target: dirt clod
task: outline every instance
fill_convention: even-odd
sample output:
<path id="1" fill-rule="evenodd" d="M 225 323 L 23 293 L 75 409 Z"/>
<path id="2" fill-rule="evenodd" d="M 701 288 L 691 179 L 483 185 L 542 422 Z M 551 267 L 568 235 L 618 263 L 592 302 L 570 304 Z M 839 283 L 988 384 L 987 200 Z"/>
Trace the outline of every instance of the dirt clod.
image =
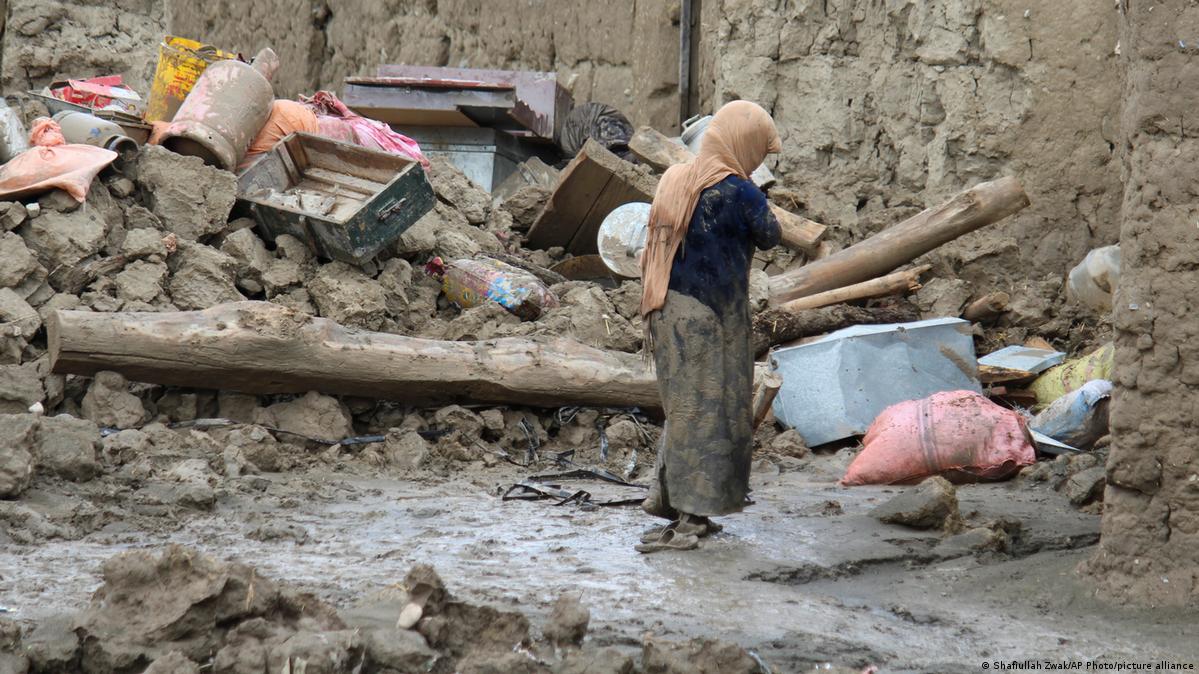
<path id="1" fill-rule="evenodd" d="M 908 526 L 921 529 L 947 528 L 958 519 L 958 503 L 954 486 L 942 477 L 936 476 L 925 480 L 915 487 L 907 489 L 902 493 L 875 508 L 870 514 L 883 522 Z"/>

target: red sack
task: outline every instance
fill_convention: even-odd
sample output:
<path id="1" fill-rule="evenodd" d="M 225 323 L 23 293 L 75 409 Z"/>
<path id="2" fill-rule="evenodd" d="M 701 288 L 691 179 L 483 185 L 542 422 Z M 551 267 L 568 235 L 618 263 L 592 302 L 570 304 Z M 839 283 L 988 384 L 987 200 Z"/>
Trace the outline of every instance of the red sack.
<path id="1" fill-rule="evenodd" d="M 921 400 L 902 402 L 886 408 L 872 423 L 863 440 L 864 447 L 851 464 L 841 482 L 844 486 L 870 484 L 902 484 L 915 483 L 929 476 L 940 475 L 957 482 L 1007 478 L 1021 467 L 1035 462 L 1035 452 L 1032 440 L 1022 415 L 997 405 L 978 393 L 960 390 L 937 393 Z"/>
<path id="2" fill-rule="evenodd" d="M 80 144 L 65 144 L 58 124 L 46 118 L 40 118 L 34 122 L 30 140 L 34 146 L 10 160 L 0 168 L 0 200 L 11 200 L 21 197 L 36 195 L 56 188 L 64 190 L 81 203 L 85 200 L 92 181 L 99 172 L 117 158 L 117 153 L 103 148 Z"/>

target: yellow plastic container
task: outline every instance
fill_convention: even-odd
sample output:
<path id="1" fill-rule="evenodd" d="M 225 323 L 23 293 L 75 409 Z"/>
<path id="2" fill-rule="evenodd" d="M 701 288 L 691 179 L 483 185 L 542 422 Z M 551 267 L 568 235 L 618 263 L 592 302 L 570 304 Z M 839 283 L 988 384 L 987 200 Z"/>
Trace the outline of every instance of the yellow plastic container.
<path id="1" fill-rule="evenodd" d="M 146 121 L 171 121 L 182 103 L 208 65 L 220 60 L 236 59 L 237 55 L 197 41 L 168 35 L 160 45 L 158 60 L 148 99 L 145 117 Z"/>
<path id="2" fill-rule="evenodd" d="M 1040 409 L 1068 393 L 1080 388 L 1089 381 L 1097 379 L 1111 380 L 1114 366 L 1114 343 L 1109 342 L 1087 355 L 1069 360 L 1044 372 L 1031 384 L 1030 388 L 1037 398 L 1037 408 Z"/>

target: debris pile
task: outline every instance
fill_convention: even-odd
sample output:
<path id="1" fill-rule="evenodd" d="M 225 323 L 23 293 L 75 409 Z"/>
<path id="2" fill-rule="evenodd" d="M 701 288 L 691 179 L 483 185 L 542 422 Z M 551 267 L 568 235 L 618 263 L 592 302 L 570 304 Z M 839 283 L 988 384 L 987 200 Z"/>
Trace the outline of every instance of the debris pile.
<path id="1" fill-rule="evenodd" d="M 587 638 L 590 613 L 575 596 L 565 595 L 554 604 L 549 620 L 539 631 L 524 614 L 465 602 L 454 597 L 432 566 L 415 565 L 401 582 L 340 611 L 289 584 L 264 577 L 248 564 L 220 561 L 191 548 L 173 545 L 158 551 L 130 551 L 108 559 L 103 565 L 103 583 L 80 613 L 49 618 L 23 636 L 17 624 L 0 619 L 4 647 L 0 660 L 11 671 L 78 671 L 96 674 L 131 672 L 323 672 L 331 674 L 402 672 L 525 672 L 530 673 L 606 671 L 634 674 L 638 672 L 767 672 L 758 657 L 734 645 L 712 640 L 672 641 L 648 635 L 640 651 L 597 645 Z"/>

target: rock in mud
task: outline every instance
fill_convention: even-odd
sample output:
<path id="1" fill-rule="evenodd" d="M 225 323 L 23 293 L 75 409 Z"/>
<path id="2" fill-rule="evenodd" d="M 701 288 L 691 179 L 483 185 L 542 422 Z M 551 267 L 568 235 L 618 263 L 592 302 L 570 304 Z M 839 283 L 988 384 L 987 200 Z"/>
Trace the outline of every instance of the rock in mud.
<path id="1" fill-rule="evenodd" d="M 456 668 L 456 674 L 544 674 L 548 671 L 530 654 L 523 652 L 508 652 L 506 653 L 472 653 L 461 660 Z"/>
<path id="2" fill-rule="evenodd" d="M 46 278 L 46 270 L 26 245 L 24 239 L 14 233 L 6 232 L 0 235 L 0 260 L 4 261 L 0 268 L 0 287 L 13 288 L 19 287 L 29 279 L 34 279 L 39 283 Z"/>
<path id="3" fill-rule="evenodd" d="M 251 294 L 263 293 L 264 288 L 263 276 L 273 263 L 280 262 L 267 250 L 265 245 L 251 229 L 239 229 L 226 236 L 219 250 L 238 261 L 237 286 Z"/>
<path id="4" fill-rule="evenodd" d="M 931 318 L 950 316 L 955 317 L 960 315 L 971 296 L 970 284 L 960 279 L 951 279 L 938 277 L 930 280 L 919 289 L 916 294 L 915 303 L 920 310 L 922 317 Z"/>
<path id="5" fill-rule="evenodd" d="M 108 371 L 102 371 L 96 374 L 81 404 L 81 409 L 84 416 L 102 427 L 125 429 L 138 427 L 146 422 L 148 415 L 139 397 L 128 392 L 128 381 L 119 373 Z"/>
<path id="6" fill-rule="evenodd" d="M 18 497 L 28 486 L 32 478 L 34 463 L 33 455 L 30 451 L 35 440 L 37 418 L 31 415 L 6 415 L 0 415 L 0 499 L 9 499 Z"/>
<path id="7" fill-rule="evenodd" d="M 74 630 L 75 616 L 67 614 L 58 614 L 39 621 L 37 625 L 24 640 L 24 648 L 34 672 L 58 672 L 77 671 L 78 665 L 79 639 Z"/>
<path id="8" fill-rule="evenodd" d="M 156 229 L 150 228 L 139 228 L 128 231 L 121 247 L 121 252 L 128 257 L 137 258 L 155 256 L 166 259 L 168 253 L 167 248 L 164 242 L 162 233 Z"/>
<path id="9" fill-rule="evenodd" d="M 392 429 L 387 435 L 383 448 L 384 455 L 388 463 L 402 470 L 417 470 L 427 462 L 430 452 L 429 443 L 414 430 Z"/>
<path id="10" fill-rule="evenodd" d="M 305 439 L 314 439 L 337 441 L 353 435 L 352 418 L 347 407 L 335 398 L 312 391 L 304 396 L 293 400 L 272 405 L 265 410 L 263 417 L 266 425 Z"/>
<path id="11" fill-rule="evenodd" d="M 244 461 L 252 463 L 254 467 L 267 472 L 279 472 L 292 468 L 295 462 L 290 454 L 296 451 L 295 446 L 278 442 L 270 432 L 260 426 L 250 425 L 231 430 L 223 437 L 228 449 L 236 451 Z"/>
<path id="12" fill-rule="evenodd" d="M 41 378 L 37 368 L 34 363 L 27 363 L 20 365 L 13 364 L 5 365 L 0 365 L 0 413 L 7 414 L 16 414 L 27 412 L 30 406 L 43 400 L 45 395 Z"/>
<path id="13" fill-rule="evenodd" d="M 915 487 L 910 488 L 874 509 L 870 514 L 883 522 L 908 526 L 919 529 L 948 528 L 958 520 L 958 503 L 954 486 L 942 477 L 936 476 L 925 480 Z"/>
<path id="14" fill-rule="evenodd" d="M 254 423 L 257 418 L 261 408 L 257 397 L 252 395 L 226 391 L 220 391 L 217 396 L 218 412 L 219 417 L 242 423 Z"/>
<path id="15" fill-rule="evenodd" d="M 154 660 L 152 664 L 147 668 L 143 674 L 200 674 L 200 667 L 177 650 L 171 652 Z"/>
<path id="16" fill-rule="evenodd" d="M 501 203 L 501 208 L 511 214 L 513 222 L 511 227 L 518 231 L 528 231 L 542 211 L 552 192 L 550 188 L 534 185 L 528 185 L 516 191 Z"/>
<path id="17" fill-rule="evenodd" d="M 163 227 L 184 240 L 193 241 L 220 232 L 225 226 L 236 197 L 236 177 L 230 172 L 206 165 L 198 157 L 184 156 L 154 145 L 144 145 L 140 150 L 137 162 L 137 183 L 148 207 L 162 222 Z"/>
<path id="18" fill-rule="evenodd" d="M 0 325 L 4 325 L 10 333 L 31 341 L 35 334 L 42 326 L 42 319 L 39 313 L 15 291 L 9 288 L 0 288 Z"/>
<path id="19" fill-rule="evenodd" d="M 363 630 L 363 640 L 366 649 L 367 661 L 375 667 L 396 672 L 430 672 L 439 655 L 429 648 L 422 636 L 416 632 L 388 627 Z"/>
<path id="20" fill-rule="evenodd" d="M 129 264 L 113 278 L 117 298 L 127 302 L 136 302 L 151 303 L 157 301 L 162 294 L 168 274 L 168 269 L 166 263 L 138 260 Z"/>
<path id="21" fill-rule="evenodd" d="M 1009 547 L 1010 538 L 1002 529 L 994 527 L 974 527 L 960 533 L 950 536 L 941 542 L 935 547 L 934 552 L 947 557 L 954 557 L 983 552 L 1003 552 Z"/>
<path id="22" fill-rule="evenodd" d="M 305 631 L 296 633 L 270 648 L 267 657 L 267 672 L 287 672 L 311 674 L 357 674 L 359 665 L 364 659 L 364 650 L 357 631 L 351 630 L 316 632 Z"/>
<path id="23" fill-rule="evenodd" d="M 39 421 L 36 436 L 37 442 L 34 454 L 39 469 L 44 469 L 66 479 L 79 482 L 90 480 L 100 473 L 101 468 L 97 458 L 97 450 L 101 440 L 98 425 L 88 420 L 62 415 L 51 417 L 42 417 Z"/>
<path id="24" fill-rule="evenodd" d="M 457 405 L 453 405 L 439 409 L 434 415 L 434 426 L 457 432 L 468 441 L 479 439 L 485 423 L 480 416 L 472 411 Z"/>
<path id="25" fill-rule="evenodd" d="M 590 620 L 590 611 L 581 604 L 579 594 L 563 594 L 555 603 L 547 625 L 543 631 L 544 637 L 552 643 L 558 646 L 576 646 L 581 645 L 586 634 Z"/>
<path id="26" fill-rule="evenodd" d="M 643 642 L 642 665 L 645 674 L 758 674 L 761 670 L 759 664 L 748 652 L 736 645 L 711 639 L 694 639 L 688 642 L 671 642 L 650 637 Z"/>
<path id="27" fill-rule="evenodd" d="M 181 310 L 195 310 L 204 309 L 223 303 L 247 299 L 234 286 L 237 263 L 232 257 L 205 245 L 181 242 L 177 253 L 171 257 L 172 275 L 168 284 L 172 302 Z"/>
<path id="28" fill-rule="evenodd" d="M 1106 468 L 1102 466 L 1095 466 L 1073 474 L 1067 480 L 1064 486 L 1064 491 L 1071 503 L 1077 506 L 1085 505 L 1094 501 L 1102 499 L 1106 481 Z"/>
<path id="29" fill-rule="evenodd" d="M 12 230 L 24 223 L 29 216 L 25 206 L 19 202 L 0 202 L 0 230 L 7 232 Z"/>
<path id="30" fill-rule="evenodd" d="M 432 157 L 428 171 L 428 178 L 438 198 L 460 212 L 470 224 L 479 225 L 485 221 L 490 203 L 490 198 L 488 194 L 468 179 L 463 172 L 443 157 Z"/>
<path id="31" fill-rule="evenodd" d="M 387 298 L 381 285 L 360 270 L 342 262 L 335 262 L 321 267 L 306 288 L 323 317 L 329 318 L 342 325 L 378 331 L 386 318 Z"/>
<path id="32" fill-rule="evenodd" d="M 632 657 L 614 648 L 595 649 L 586 647 L 581 650 L 569 652 L 552 670 L 554 674 L 632 674 L 636 670 L 634 661 Z"/>
<path id="33" fill-rule="evenodd" d="M 61 265 L 74 265 L 99 252 L 106 242 L 107 227 L 101 218 L 92 210 L 80 210 L 70 213 L 47 210 L 39 217 L 29 221 L 18 230 L 27 245 L 38 257 L 43 266 L 50 270 Z"/>
<path id="34" fill-rule="evenodd" d="M 770 444 L 770 450 L 774 453 L 783 456 L 798 458 L 804 458 L 810 454 L 810 450 L 807 446 L 801 434 L 797 431 L 793 429 L 788 429 L 774 438 Z"/>

